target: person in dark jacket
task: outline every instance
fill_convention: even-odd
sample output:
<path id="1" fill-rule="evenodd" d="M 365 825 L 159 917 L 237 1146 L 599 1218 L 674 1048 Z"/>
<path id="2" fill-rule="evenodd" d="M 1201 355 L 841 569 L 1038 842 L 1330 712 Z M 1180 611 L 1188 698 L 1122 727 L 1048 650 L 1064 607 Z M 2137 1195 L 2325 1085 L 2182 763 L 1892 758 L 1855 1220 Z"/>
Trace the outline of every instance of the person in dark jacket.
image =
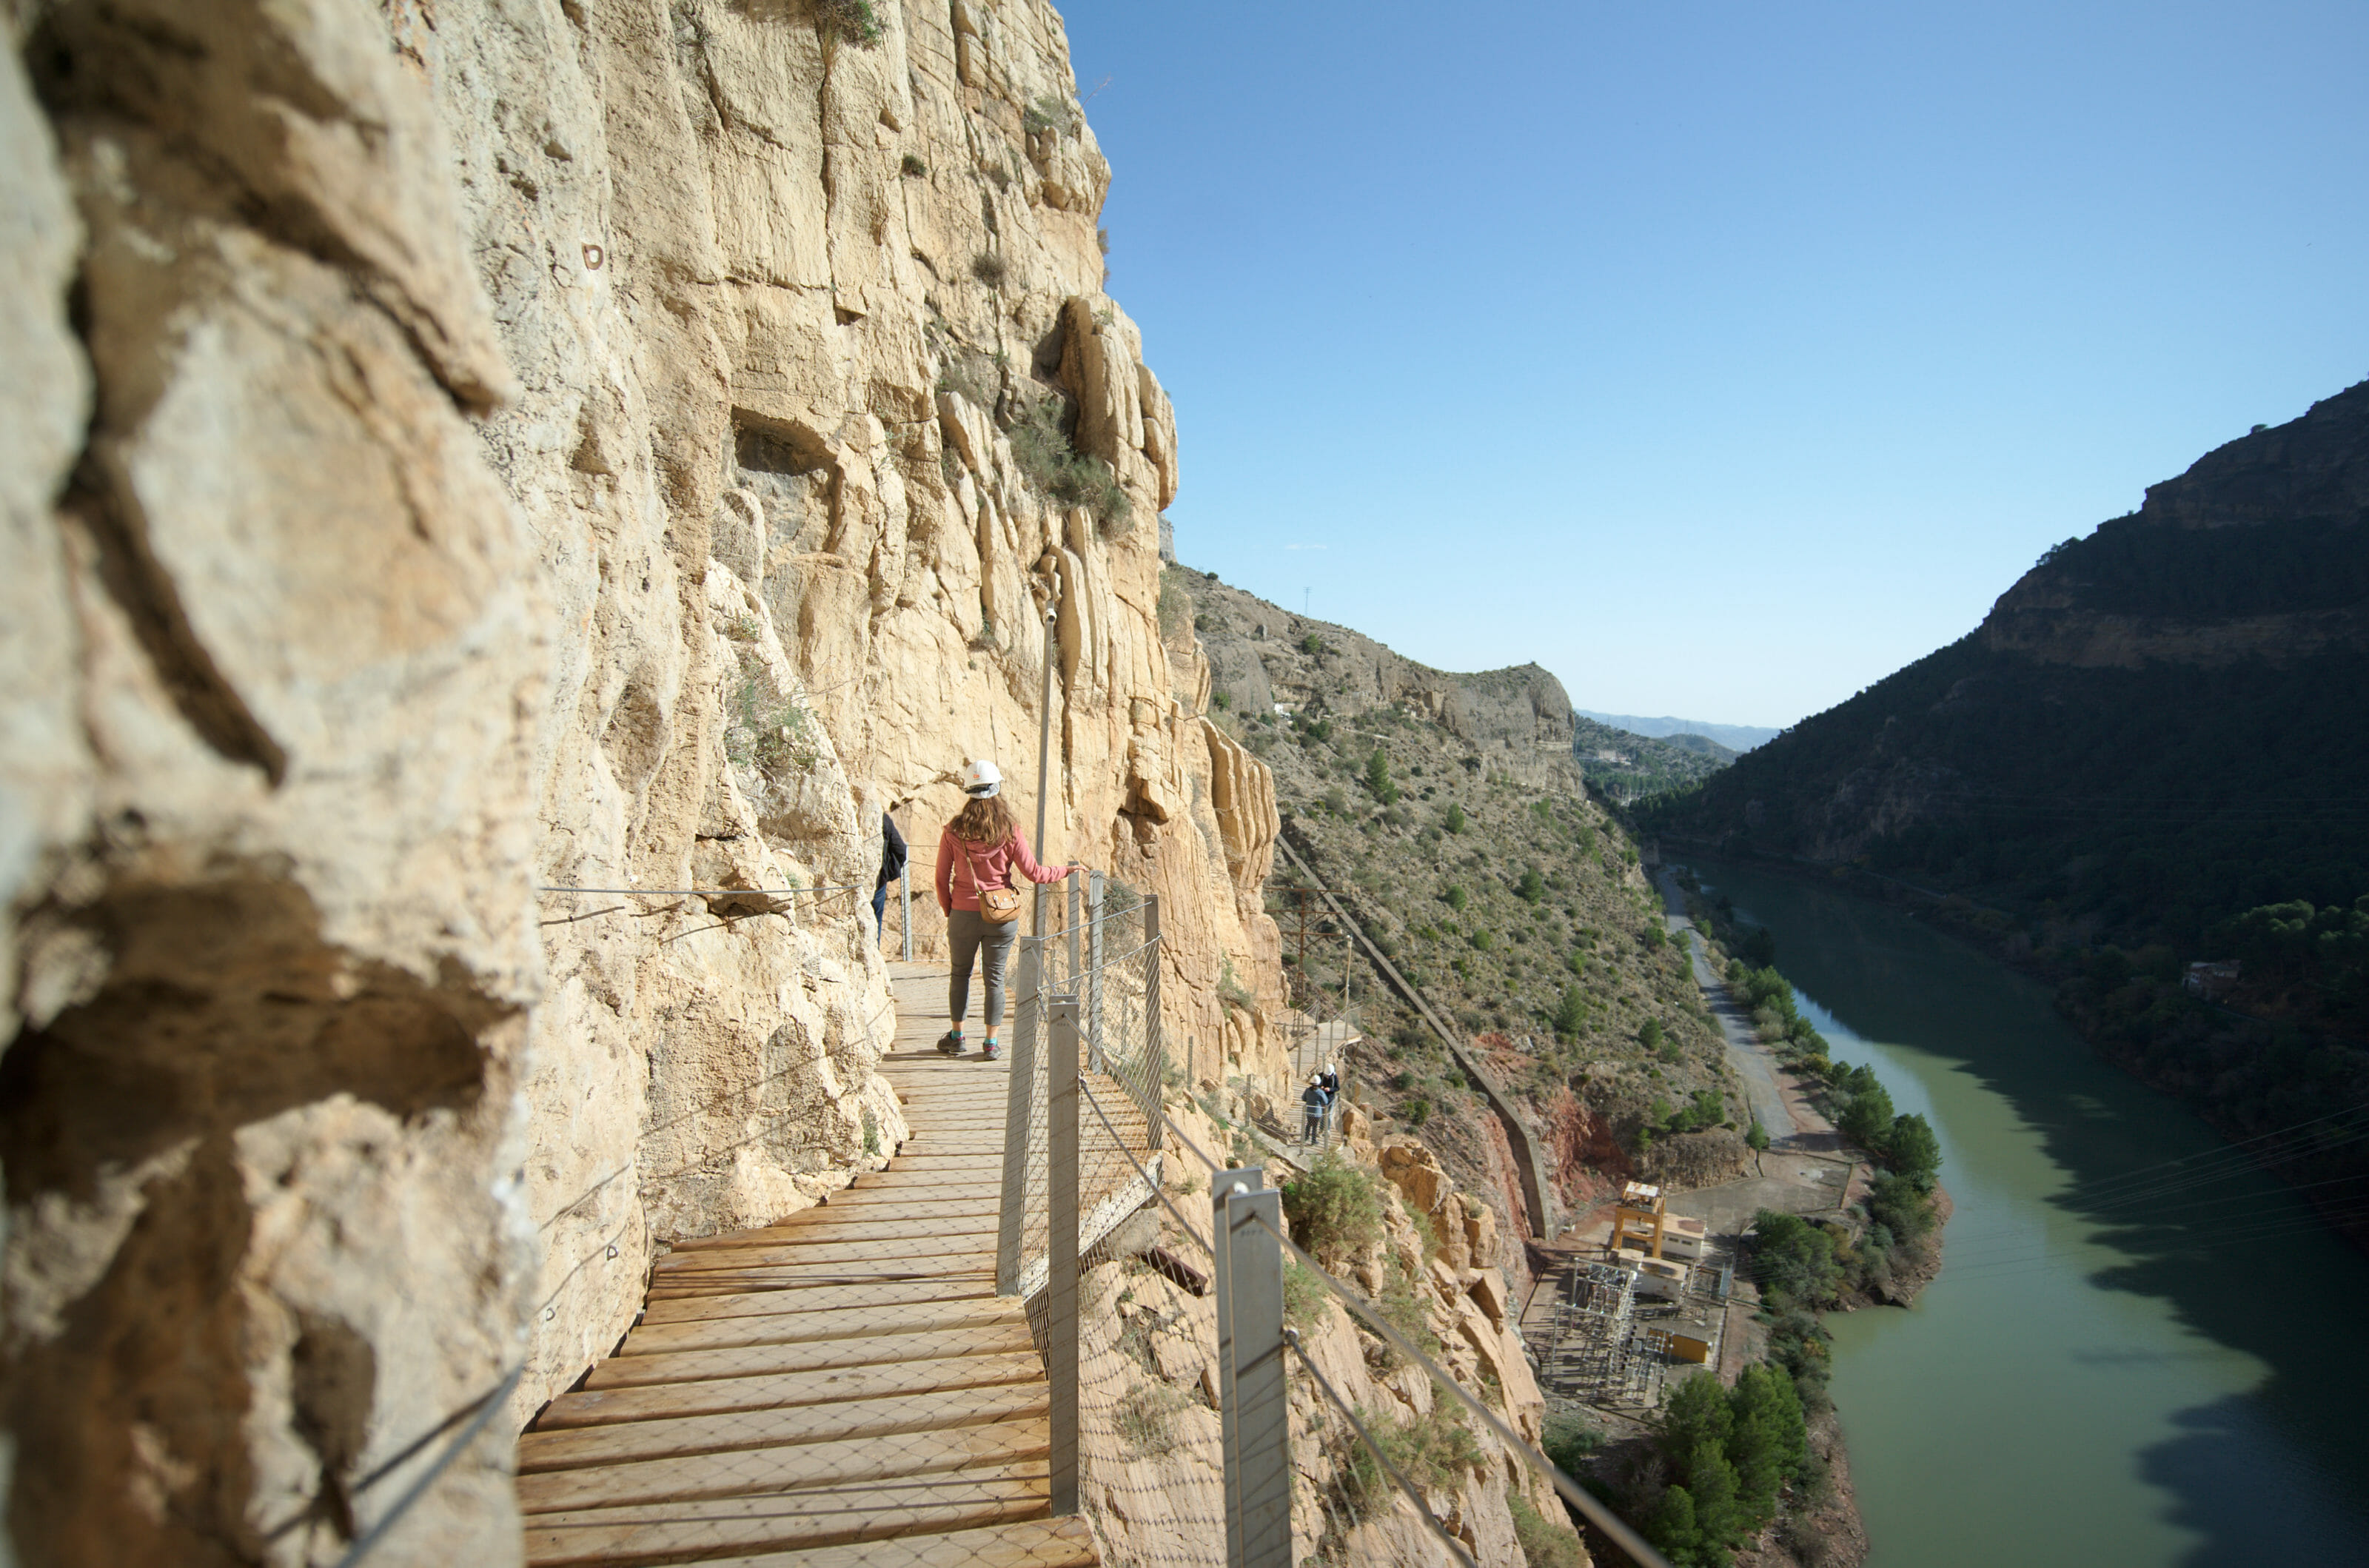
<path id="1" fill-rule="evenodd" d="M 1303 1109 L 1302 1144 L 1313 1145 L 1320 1139 L 1331 1103 L 1318 1074 L 1312 1074 L 1300 1096 Z"/>
<path id="2" fill-rule="evenodd" d="M 909 847 L 889 814 L 883 812 L 883 855 L 872 905 L 876 919 L 876 938 L 885 937 L 885 906 L 888 886 L 904 873 L 909 858 Z"/>

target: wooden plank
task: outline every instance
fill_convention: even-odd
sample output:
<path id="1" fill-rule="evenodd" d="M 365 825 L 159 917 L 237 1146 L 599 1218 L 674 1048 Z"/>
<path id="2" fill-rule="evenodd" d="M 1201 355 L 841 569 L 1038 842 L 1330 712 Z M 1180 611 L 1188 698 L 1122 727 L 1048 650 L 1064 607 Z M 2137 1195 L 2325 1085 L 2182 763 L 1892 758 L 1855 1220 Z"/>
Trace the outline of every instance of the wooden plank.
<path id="1" fill-rule="evenodd" d="M 877 1482 L 986 1464 L 1010 1464 L 1044 1459 L 1049 1448 L 1049 1424 L 1039 1418 L 906 1434 L 893 1438 L 867 1437 L 717 1454 L 712 1453 L 532 1473 L 517 1477 L 516 1493 L 523 1512 L 542 1513 L 666 1501 L 682 1501 Z"/>
<path id="2" fill-rule="evenodd" d="M 808 1344 L 777 1344 L 621 1354 L 594 1366 L 585 1380 L 585 1388 L 598 1390 L 853 1368 L 913 1360 L 1033 1353 L 1036 1345 L 1024 1320 L 986 1329 L 967 1328 L 922 1333 L 871 1336 Z"/>
<path id="3" fill-rule="evenodd" d="M 946 1253 L 995 1249 L 995 1227 L 966 1219 L 942 1226 L 900 1219 L 896 1230 L 878 1235 L 869 1227 L 781 1236 L 761 1236 L 742 1230 L 738 1246 L 702 1246 L 694 1251 L 673 1251 L 658 1262 L 662 1276 L 682 1269 L 756 1269 L 809 1263 L 846 1263 L 852 1259 L 870 1263 L 877 1258 L 942 1258 Z"/>
<path id="4" fill-rule="evenodd" d="M 802 1215 L 786 1223 L 702 1239 L 697 1245 L 676 1245 L 672 1256 L 779 1246 L 807 1245 L 826 1242 L 844 1243 L 853 1240 L 882 1241 L 903 1237 L 934 1237 L 995 1233 L 998 1218 L 993 1207 L 981 1213 L 947 1212 L 943 1206 L 917 1205 L 910 1213 L 881 1208 L 864 1213 L 808 1220 Z"/>
<path id="5" fill-rule="evenodd" d="M 747 1269 L 719 1267 L 655 1279 L 647 1299 L 653 1302 L 705 1294 L 734 1294 L 821 1286 L 857 1287 L 893 1285 L 960 1276 L 976 1281 L 983 1291 L 992 1288 L 992 1270 L 990 1253 L 914 1260 L 899 1265 L 878 1262 L 849 1261 L 795 1269 L 780 1267 Z"/>
<path id="6" fill-rule="evenodd" d="M 651 1289 L 646 1299 L 645 1312 L 659 1305 L 698 1300 L 713 1296 L 740 1296 L 770 1294 L 821 1286 L 836 1288 L 887 1291 L 891 1287 L 928 1281 L 938 1276 L 855 1272 L 843 1267 L 825 1274 L 800 1275 L 726 1273 L 712 1276 L 687 1276 L 687 1282 Z M 992 1286 L 991 1270 L 972 1270 L 980 1295 Z"/>
<path id="7" fill-rule="evenodd" d="M 1016 1298 L 973 1298 L 880 1306 L 868 1304 L 832 1309 L 729 1312 L 712 1317 L 645 1322 L 629 1333 L 618 1354 L 625 1356 L 772 1344 L 829 1343 L 843 1339 L 878 1337 L 889 1343 L 910 1334 L 980 1330 L 1026 1321 Z M 769 1293 L 755 1299 L 769 1303 L 807 1293 Z M 707 1298 L 708 1302 L 734 1298 Z"/>
<path id="8" fill-rule="evenodd" d="M 671 1244 L 676 1252 L 705 1250 L 741 1244 L 750 1237 L 765 1238 L 808 1234 L 826 1228 L 872 1225 L 933 1217 L 985 1222 L 991 1229 L 999 1214 L 999 1195 L 991 1191 L 982 1196 L 975 1185 L 961 1183 L 905 1192 L 887 1188 L 867 1196 L 863 1203 L 842 1198 L 754 1229 L 677 1241 Z"/>
<path id="9" fill-rule="evenodd" d="M 910 1536 L 889 1540 L 704 1561 L 700 1568 L 1091 1568 L 1100 1561 L 1091 1535 L 1082 1517 L 1014 1522 L 953 1533 Z"/>
<path id="10" fill-rule="evenodd" d="M 526 1522 L 526 1561 L 538 1565 L 678 1562 L 713 1555 L 720 1550 L 830 1545 L 930 1530 L 942 1532 L 1047 1515 L 1049 1497 L 1041 1467 L 1002 1466 L 846 1491 L 800 1492 L 772 1497 L 649 1504 L 531 1516 Z"/>
<path id="11" fill-rule="evenodd" d="M 822 1311 L 868 1305 L 886 1307 L 994 1299 L 992 1276 L 968 1274 L 941 1274 L 891 1281 L 841 1285 L 812 1281 L 798 1287 L 743 1292 L 721 1291 L 648 1302 L 644 1310 L 643 1323 L 678 1322 L 747 1316 L 772 1316 L 789 1311 Z"/>
<path id="12" fill-rule="evenodd" d="M 519 1473 L 836 1440 L 879 1438 L 969 1425 L 1040 1418 L 1048 1411 L 1049 1392 L 1041 1382 L 836 1403 L 524 1433 L 518 1441 Z"/>
<path id="13" fill-rule="evenodd" d="M 667 1385 L 565 1392 L 538 1416 L 537 1427 L 544 1431 L 590 1425 L 625 1423 L 738 1411 L 753 1411 L 1043 1380 L 1044 1369 L 1037 1356 L 1032 1353 L 953 1357 Z"/>
<path id="14" fill-rule="evenodd" d="M 743 1275 L 750 1269 L 820 1269 L 826 1273 L 848 1262 L 877 1268 L 881 1265 L 906 1265 L 892 1271 L 903 1276 L 936 1271 L 945 1260 L 995 1255 L 995 1231 L 971 1231 L 958 1236 L 894 1236 L 887 1242 L 802 1242 L 795 1246 L 727 1246 L 704 1253 L 667 1253 L 651 1274 L 651 1283 L 678 1288 L 700 1275 Z"/>

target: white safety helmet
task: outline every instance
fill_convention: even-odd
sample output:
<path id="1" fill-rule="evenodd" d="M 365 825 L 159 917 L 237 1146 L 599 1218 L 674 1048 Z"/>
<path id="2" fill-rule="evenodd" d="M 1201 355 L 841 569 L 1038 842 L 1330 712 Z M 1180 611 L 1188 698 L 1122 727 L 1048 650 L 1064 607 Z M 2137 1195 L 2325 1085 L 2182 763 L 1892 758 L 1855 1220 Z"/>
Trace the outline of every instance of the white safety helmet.
<path id="1" fill-rule="evenodd" d="M 967 763 L 962 773 L 962 781 L 966 794 L 975 798 L 987 798 L 999 795 L 1001 782 L 1000 771 L 994 762 L 983 760 Z"/>

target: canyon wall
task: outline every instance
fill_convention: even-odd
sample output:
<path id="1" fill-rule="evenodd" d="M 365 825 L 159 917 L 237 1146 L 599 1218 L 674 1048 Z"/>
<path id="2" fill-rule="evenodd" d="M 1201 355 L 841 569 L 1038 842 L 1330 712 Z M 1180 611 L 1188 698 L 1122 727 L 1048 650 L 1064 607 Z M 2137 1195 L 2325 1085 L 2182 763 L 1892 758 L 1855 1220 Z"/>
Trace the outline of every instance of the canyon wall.
<path id="1" fill-rule="evenodd" d="M 894 1023 L 868 898 L 890 809 L 926 876 L 966 759 L 998 759 L 1032 820 L 1039 682 L 1054 650 L 1054 755 L 1046 855 L 1092 863 L 1164 899 L 1167 1029 L 1224 1046 L 1231 1072 L 1275 1074 L 1278 946 L 1260 903 L 1276 819 L 1266 770 L 1202 715 L 1210 680 L 1187 631 L 1160 625 L 1159 515 L 1178 484 L 1175 422 L 1133 326 L 1104 293 L 1097 212 L 1110 177 L 1078 104 L 1058 15 L 1042 3 L 651 0 L 65 0 L 14 6 L 0 86 L 0 319 L 7 739 L 0 777 L 6 1238 L 5 1320 L 11 1540 L 25 1562 L 326 1562 L 420 1471 L 446 1420 L 516 1381 L 493 1425 L 400 1527 L 405 1556 L 499 1563 L 518 1552 L 504 1436 L 624 1333 L 658 1245 L 796 1209 L 892 1151 L 903 1127 L 875 1063 Z M 1258 1005 L 1219 1002 L 1229 968 Z"/>

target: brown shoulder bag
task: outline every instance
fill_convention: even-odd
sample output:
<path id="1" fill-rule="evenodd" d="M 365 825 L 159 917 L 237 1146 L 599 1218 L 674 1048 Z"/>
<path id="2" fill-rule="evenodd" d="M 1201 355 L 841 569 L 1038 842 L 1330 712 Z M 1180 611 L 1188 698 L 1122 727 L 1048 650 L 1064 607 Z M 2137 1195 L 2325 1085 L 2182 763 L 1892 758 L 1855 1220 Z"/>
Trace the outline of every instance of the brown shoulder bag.
<path id="1" fill-rule="evenodd" d="M 973 879 L 979 904 L 979 913 L 983 921 L 990 924 L 1003 924 L 1015 921 L 1021 914 L 1024 900 L 1018 891 L 1009 886 L 990 888 L 982 885 L 968 848 L 965 846 L 964 856 Z"/>

